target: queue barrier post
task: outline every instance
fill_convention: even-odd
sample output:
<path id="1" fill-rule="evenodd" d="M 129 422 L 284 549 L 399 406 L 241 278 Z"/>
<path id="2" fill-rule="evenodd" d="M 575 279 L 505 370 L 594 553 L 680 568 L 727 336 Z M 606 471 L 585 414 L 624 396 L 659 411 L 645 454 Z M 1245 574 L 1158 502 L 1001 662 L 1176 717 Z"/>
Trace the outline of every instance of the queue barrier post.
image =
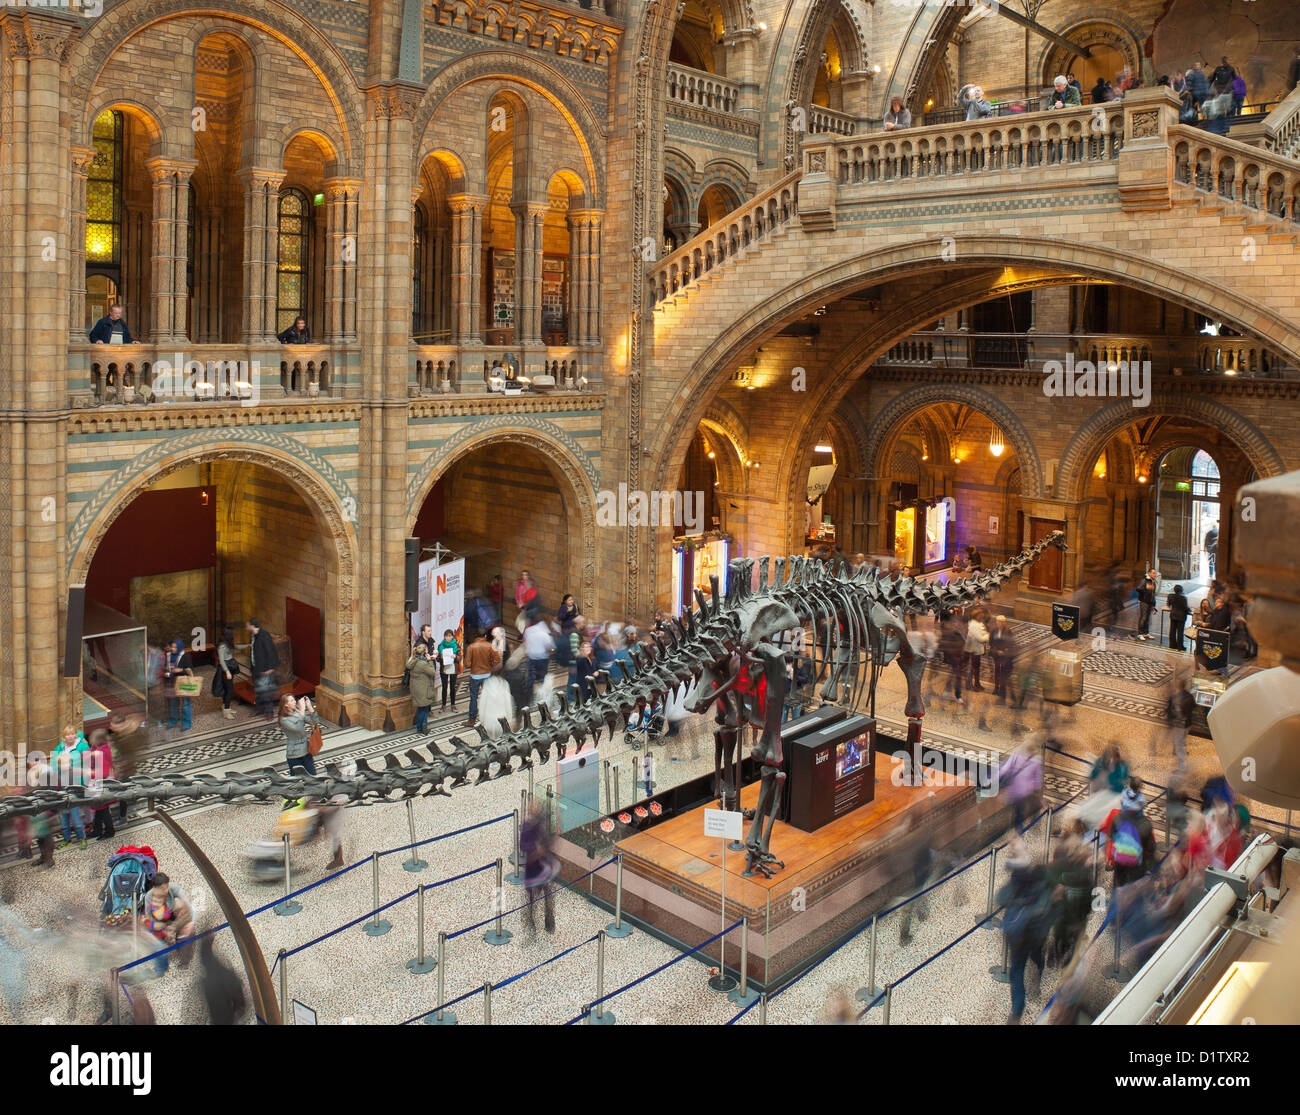
<path id="1" fill-rule="evenodd" d="M 436 966 L 437 976 L 437 1000 L 440 1005 L 445 1001 L 445 956 L 446 932 L 439 932 L 438 937 Z M 457 1025 L 457 1018 L 454 1011 L 439 1009 L 423 1019 L 425 1025 Z"/>
<path id="2" fill-rule="evenodd" d="M 427 862 L 419 858 L 416 851 L 416 840 L 415 823 L 413 809 L 413 799 L 409 798 L 406 801 L 406 808 L 410 841 L 410 856 L 403 864 L 403 870 L 413 873 L 425 870 L 429 866 Z"/>
<path id="3" fill-rule="evenodd" d="M 886 985 L 884 992 L 884 1003 L 883 1020 L 882 1024 L 885 1026 L 890 1026 L 893 988 L 893 983 Z"/>
<path id="4" fill-rule="evenodd" d="M 1052 829 L 1053 809 L 1049 804 L 1046 811 L 1043 856 L 1043 861 L 1046 865 L 1050 860 L 1050 853 L 1052 834 Z"/>
<path id="5" fill-rule="evenodd" d="M 291 842 L 289 833 L 285 832 L 282 837 L 284 864 L 284 893 L 286 897 L 272 909 L 277 916 L 293 916 L 302 910 L 302 905 L 295 900 L 287 897 L 293 893 L 290 858 L 290 846 Z"/>
<path id="6" fill-rule="evenodd" d="M 623 869 L 622 852 L 617 852 L 615 856 L 616 875 L 615 886 L 615 919 L 604 931 L 606 936 L 616 939 L 622 939 L 632 934 L 632 926 L 623 924 L 622 917 Z"/>
<path id="7" fill-rule="evenodd" d="M 512 849 L 508 859 L 515 868 L 504 880 L 512 885 L 522 885 L 524 878 L 524 862 L 521 850 L 521 824 L 522 808 L 526 808 L 526 804 L 521 800 L 521 808 L 514 809 Z M 521 790 L 521 799 L 526 792 Z"/>
<path id="8" fill-rule="evenodd" d="M 741 920 L 741 938 L 740 981 L 738 987 L 728 994 L 728 1000 L 742 1007 L 748 1006 L 756 1000 L 758 994 L 748 987 L 747 975 L 748 961 L 748 916 L 743 916 Z"/>
<path id="9" fill-rule="evenodd" d="M 604 997 L 604 954 L 606 931 L 597 932 L 596 986 L 596 1000 L 587 1018 L 589 1025 L 615 1025 L 616 1019 L 613 1013 L 605 1010 L 602 1001 Z"/>
<path id="10" fill-rule="evenodd" d="M 405 967 L 414 974 L 427 974 L 435 969 L 437 962 L 433 959 L 425 956 L 425 884 L 420 884 L 417 889 L 417 956 L 406 962 Z"/>
<path id="11" fill-rule="evenodd" d="M 484 1025 L 492 1025 L 491 1006 L 491 999 L 493 986 L 491 982 L 486 982 L 483 987 L 484 1003 Z"/>
<path id="12" fill-rule="evenodd" d="M 367 935 L 372 937 L 386 934 L 391 928 L 391 923 L 386 920 L 380 918 L 378 909 L 380 905 L 379 896 L 379 864 L 380 852 L 372 852 L 372 893 L 373 901 L 372 908 L 375 912 L 372 920 L 363 926 L 363 930 Z"/>
<path id="13" fill-rule="evenodd" d="M 484 936 L 484 941 L 491 945 L 498 946 L 506 944 L 513 936 L 511 932 L 504 929 L 503 922 L 505 899 L 505 892 L 503 882 L 504 860 L 499 857 L 496 862 L 496 883 L 493 893 L 493 906 L 495 910 L 494 926 Z"/>
<path id="14" fill-rule="evenodd" d="M 758 1020 L 759 1024 L 765 1026 L 767 1023 L 767 1013 L 768 995 L 765 991 L 760 997 L 759 1004 L 759 1016 Z"/>
<path id="15" fill-rule="evenodd" d="M 873 914 L 869 940 L 868 969 L 868 980 L 866 985 L 858 989 L 855 995 L 856 1001 L 870 1002 L 876 998 L 878 991 L 875 981 L 876 969 L 878 916 Z"/>
<path id="16" fill-rule="evenodd" d="M 993 930 L 1000 928 L 1002 920 L 994 916 L 994 909 L 996 882 L 1000 846 L 994 845 L 990 859 L 990 870 L 985 914 L 982 923 L 983 928 Z"/>
<path id="17" fill-rule="evenodd" d="M 112 983 L 113 987 L 113 1006 L 112 1010 L 113 1024 L 118 1025 L 121 1021 L 120 1003 L 121 995 L 121 975 L 120 971 L 114 970 Z"/>
<path id="18" fill-rule="evenodd" d="M 282 947 L 277 953 L 277 964 L 279 971 L 280 1010 L 282 1023 L 286 1025 L 292 1025 L 293 1021 L 288 992 L 287 953 Z"/>

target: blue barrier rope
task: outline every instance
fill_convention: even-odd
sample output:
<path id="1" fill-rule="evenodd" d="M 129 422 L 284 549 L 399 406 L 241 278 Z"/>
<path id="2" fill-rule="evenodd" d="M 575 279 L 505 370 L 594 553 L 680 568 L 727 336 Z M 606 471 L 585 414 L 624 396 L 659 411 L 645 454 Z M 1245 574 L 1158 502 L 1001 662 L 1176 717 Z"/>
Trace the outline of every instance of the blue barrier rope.
<path id="1" fill-rule="evenodd" d="M 282 956 L 278 955 L 271 969 L 272 974 L 280 960 L 285 959 L 336 935 L 410 898 L 418 893 L 418 887 L 337 928 L 284 952 Z M 494 862 L 425 886 L 426 890 L 431 889 L 481 873 L 496 866 Z"/>
<path id="2" fill-rule="evenodd" d="M 335 872 L 263 905 L 245 913 L 245 918 L 251 918 L 310 891 L 371 861 L 371 857 L 366 857 Z M 177 943 L 158 950 L 114 970 L 119 973 L 144 962 L 161 956 L 173 950 L 198 941 L 207 936 L 229 927 L 229 921 L 216 926 Z M 471 826 L 429 838 L 419 844 L 432 843 L 468 832 L 513 817 L 511 813 Z M 467 876 L 463 875 L 427 885 L 427 890 Z M 410 844 L 378 854 L 382 857 L 395 851 L 410 849 Z M 473 874 L 487 867 L 467 873 Z"/>
<path id="3" fill-rule="evenodd" d="M 524 971 L 509 977 L 498 983 L 493 984 L 494 992 L 501 989 L 518 980 L 540 969 L 597 940 L 599 935 L 595 935 L 543 961 Z"/>
<path id="4" fill-rule="evenodd" d="M 756 1006 L 758 1005 L 759 999 L 755 999 L 725 1023 L 723 1024 L 729 1026 L 734 1024 L 741 1018 Z"/>
<path id="5" fill-rule="evenodd" d="M 669 967 L 678 963 L 703 948 L 725 936 L 742 924 L 742 918 L 719 933 L 627 984 L 593 1001 L 577 1016 L 563 1025 L 571 1025 L 590 1015 L 593 1008 L 634 987 Z"/>
<path id="6" fill-rule="evenodd" d="M 482 992 L 484 987 L 479 986 L 451 1000 L 445 1002 L 431 1009 L 406 1020 L 398 1025 L 406 1025 L 437 1013 L 468 999 Z"/>
<path id="7" fill-rule="evenodd" d="M 545 897 L 543 893 L 512 909 L 461 929 L 447 935 L 446 939 L 450 941 L 464 934 L 489 924 L 499 917 L 504 918 L 522 910 Z M 556 888 L 557 892 L 570 888 L 587 877 L 616 862 L 616 857 L 611 857 L 586 873 Z"/>
<path id="8" fill-rule="evenodd" d="M 451 832 L 431 837 L 413 844 L 406 844 L 385 850 L 378 853 L 381 858 L 385 856 L 399 852 L 406 851 L 482 828 L 513 818 L 513 812 Z"/>

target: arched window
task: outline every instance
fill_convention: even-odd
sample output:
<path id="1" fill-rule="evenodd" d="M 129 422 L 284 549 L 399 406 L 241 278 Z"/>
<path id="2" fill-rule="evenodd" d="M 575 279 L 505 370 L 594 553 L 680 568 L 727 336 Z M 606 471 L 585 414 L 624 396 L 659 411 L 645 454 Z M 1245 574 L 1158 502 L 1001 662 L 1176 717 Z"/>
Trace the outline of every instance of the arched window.
<path id="1" fill-rule="evenodd" d="M 85 261 L 86 265 L 86 306 L 89 322 L 105 315 L 109 306 L 118 301 L 121 283 L 122 225 L 122 198 L 124 155 L 124 117 L 120 111 L 106 110 L 95 119 L 92 131 L 94 154 L 87 176 Z"/>
<path id="2" fill-rule="evenodd" d="M 292 327 L 297 316 L 307 316 L 306 309 L 309 268 L 309 252 L 312 210 L 307 195 L 299 189 L 287 189 L 280 194 L 278 209 L 277 295 L 277 332 Z"/>

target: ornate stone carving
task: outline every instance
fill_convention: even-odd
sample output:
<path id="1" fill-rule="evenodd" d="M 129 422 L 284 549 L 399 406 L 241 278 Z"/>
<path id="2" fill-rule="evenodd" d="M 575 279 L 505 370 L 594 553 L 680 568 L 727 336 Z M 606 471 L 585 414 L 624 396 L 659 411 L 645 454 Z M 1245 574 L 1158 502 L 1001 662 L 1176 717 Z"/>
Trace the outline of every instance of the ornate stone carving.
<path id="1" fill-rule="evenodd" d="M 1153 138 L 1159 134 L 1159 116 L 1157 110 L 1134 112 L 1131 118 L 1130 129 L 1130 137 L 1134 139 Z"/>

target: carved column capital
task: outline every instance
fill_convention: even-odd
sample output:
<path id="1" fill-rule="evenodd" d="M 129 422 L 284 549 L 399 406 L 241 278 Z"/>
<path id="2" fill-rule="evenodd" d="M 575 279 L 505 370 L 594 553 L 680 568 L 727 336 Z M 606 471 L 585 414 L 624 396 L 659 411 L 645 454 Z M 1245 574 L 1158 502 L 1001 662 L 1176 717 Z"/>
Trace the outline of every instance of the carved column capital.
<path id="1" fill-rule="evenodd" d="M 197 165 L 195 160 L 172 159 L 159 157 L 146 160 L 145 166 L 149 173 L 152 181 L 156 185 L 161 184 L 174 175 L 178 175 L 183 183 L 188 184 L 190 178 Z"/>

